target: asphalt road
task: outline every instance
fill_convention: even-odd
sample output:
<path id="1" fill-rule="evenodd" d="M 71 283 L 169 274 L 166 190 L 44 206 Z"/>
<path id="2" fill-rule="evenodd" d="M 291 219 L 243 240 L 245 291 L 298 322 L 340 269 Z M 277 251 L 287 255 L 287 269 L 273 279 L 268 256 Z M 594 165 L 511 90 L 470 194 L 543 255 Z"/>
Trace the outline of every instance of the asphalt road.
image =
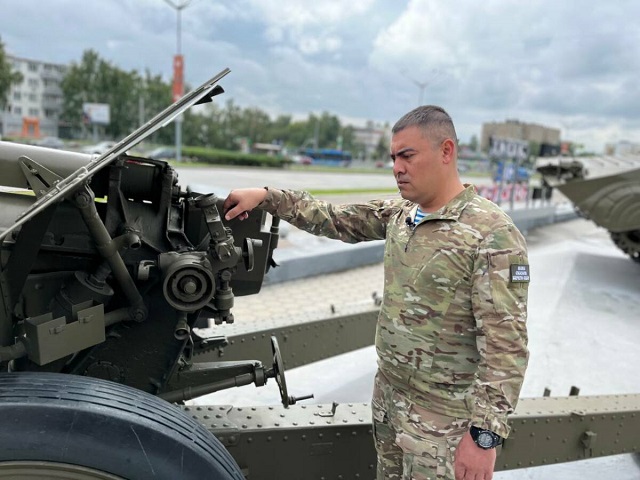
<path id="1" fill-rule="evenodd" d="M 232 189 L 241 188 L 269 186 L 292 189 L 355 189 L 359 188 L 384 189 L 394 189 L 396 185 L 391 169 L 374 170 L 370 173 L 356 173 L 340 167 L 336 167 L 335 172 L 323 172 L 299 170 L 256 168 L 190 167 L 177 167 L 180 183 L 184 185 L 196 185 L 211 189 L 215 192 L 225 193 Z M 462 177 L 463 181 L 478 185 L 490 183 L 490 179 L 485 177 Z"/>

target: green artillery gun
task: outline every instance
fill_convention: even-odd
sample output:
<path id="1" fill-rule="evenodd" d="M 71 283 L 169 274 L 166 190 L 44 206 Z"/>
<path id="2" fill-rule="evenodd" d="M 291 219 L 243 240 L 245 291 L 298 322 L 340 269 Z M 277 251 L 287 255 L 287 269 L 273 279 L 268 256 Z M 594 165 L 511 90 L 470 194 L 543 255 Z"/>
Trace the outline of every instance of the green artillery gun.
<path id="1" fill-rule="evenodd" d="M 0 141 L 0 413 L 0 479 L 30 480 L 48 478 L 64 480 L 165 479 L 261 480 L 374 478 L 376 468 L 368 404 L 301 405 L 288 391 L 283 366 L 297 366 L 372 344 L 378 308 L 375 304 L 319 321 L 272 327 L 259 331 L 205 337 L 199 327 L 233 322 L 233 297 L 258 293 L 278 242 L 278 220 L 255 210 L 246 221 L 225 222 L 221 215 L 222 200 L 208 192 L 189 192 L 180 186 L 175 170 L 167 163 L 128 154 L 133 146 L 193 105 L 208 101 L 223 90 L 218 83 L 227 70 L 200 86 L 98 157 Z M 514 433 L 501 448 L 497 469 L 509 469 L 639 451 L 640 395 L 523 399 L 511 420 Z M 184 406 L 185 400 L 240 385 L 263 386 L 272 378 L 277 383 L 283 405 L 241 408 L 230 405 Z M 282 352 L 278 342 L 288 345 Z"/>
<path id="2" fill-rule="evenodd" d="M 207 100 L 223 91 L 217 84 L 228 69 L 195 90 L 99 157 L 0 141 L 1 218 L 0 333 L 0 364 L 6 373 L 0 374 L 0 403 L 5 421 L 1 433 L 0 479 L 30 472 L 43 478 L 62 474 L 64 478 L 113 478 L 98 472 L 110 472 L 121 478 L 147 478 L 148 469 L 164 471 L 158 478 L 209 478 L 219 470 L 218 478 L 240 478 L 237 467 L 225 449 L 203 427 L 164 400 L 180 403 L 196 396 L 244 384 L 264 385 L 269 377 L 284 382 L 282 365 L 266 365 L 254 360 L 194 364 L 192 357 L 225 347 L 225 337 L 201 338 L 195 327 L 232 322 L 234 296 L 258 293 L 278 240 L 277 218 L 267 230 L 263 213 L 253 212 L 247 222 L 222 222 L 222 200 L 213 195 L 184 191 L 178 184 L 177 173 L 165 162 L 128 155 L 128 149 L 190 106 Z M 131 466 L 120 459 L 118 451 L 126 446 L 149 457 L 143 462 L 136 454 L 130 457 Z M 114 449 L 100 448 L 101 438 L 114 443 Z M 1 466 L 10 459 L 19 461 L 17 465 Z M 112 386 L 95 379 L 102 379 L 121 384 Z"/>

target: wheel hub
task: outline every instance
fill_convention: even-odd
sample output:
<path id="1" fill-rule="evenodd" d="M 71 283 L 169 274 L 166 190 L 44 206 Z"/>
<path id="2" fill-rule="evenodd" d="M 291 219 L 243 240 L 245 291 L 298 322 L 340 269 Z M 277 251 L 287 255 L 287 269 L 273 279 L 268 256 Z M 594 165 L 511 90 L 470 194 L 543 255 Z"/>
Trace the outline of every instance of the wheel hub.
<path id="1" fill-rule="evenodd" d="M 12 461 L 10 462 L 0 462 L 0 479 L 13 480 L 41 480 L 45 478 L 52 480 L 126 480 L 121 477 L 117 476 L 101 471 L 77 465 L 40 461 Z"/>

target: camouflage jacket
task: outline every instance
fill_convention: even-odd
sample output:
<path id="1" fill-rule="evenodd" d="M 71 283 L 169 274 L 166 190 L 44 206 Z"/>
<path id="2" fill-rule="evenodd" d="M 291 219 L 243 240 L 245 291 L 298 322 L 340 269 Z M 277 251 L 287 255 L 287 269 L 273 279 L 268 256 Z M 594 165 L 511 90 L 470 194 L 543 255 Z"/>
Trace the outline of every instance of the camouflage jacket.
<path id="1" fill-rule="evenodd" d="M 427 215 L 418 225 L 412 226 L 406 219 L 414 217 L 418 205 L 402 199 L 372 201 L 364 204 L 334 205 L 315 199 L 306 192 L 270 189 L 261 208 L 310 233 L 353 243 L 361 241 L 385 239 L 384 268 L 384 295 L 376 331 L 376 346 L 379 368 L 390 381 L 420 405 L 442 414 L 470 419 L 473 425 L 489 429 L 504 437 L 510 432 L 505 418 L 516 406 L 528 359 L 526 323 L 529 271 L 525 240 L 508 216 L 495 204 L 477 195 L 473 185 L 468 187 L 439 211 Z"/>

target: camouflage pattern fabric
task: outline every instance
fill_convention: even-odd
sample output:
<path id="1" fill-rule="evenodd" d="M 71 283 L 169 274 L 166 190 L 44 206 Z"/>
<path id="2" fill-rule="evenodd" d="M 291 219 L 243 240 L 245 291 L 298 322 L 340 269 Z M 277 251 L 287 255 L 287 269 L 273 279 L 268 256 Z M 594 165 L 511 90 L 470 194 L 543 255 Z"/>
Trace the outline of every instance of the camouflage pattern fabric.
<path id="1" fill-rule="evenodd" d="M 384 258 L 385 275 L 383 300 L 377 326 L 375 341 L 379 368 L 392 386 L 419 407 L 444 416 L 469 419 L 472 425 L 491 430 L 505 438 L 509 433 L 507 416 L 516 406 L 528 359 L 526 323 L 528 280 L 528 263 L 525 240 L 507 215 L 495 204 L 477 195 L 474 186 L 470 186 L 437 212 L 430 213 L 414 228 L 405 220 L 414 216 L 418 205 L 402 199 L 372 201 L 367 203 L 335 206 L 315 199 L 306 192 L 269 189 L 261 208 L 308 232 L 348 242 L 386 239 Z M 527 277 L 515 277 L 512 268 L 526 265 Z"/>
<path id="2" fill-rule="evenodd" d="M 374 439 L 378 456 L 376 480 L 431 480 L 442 479 L 455 480 L 453 461 L 456 448 L 463 435 L 469 430 L 469 420 L 464 418 L 451 417 L 432 412 L 416 404 L 401 391 L 394 388 L 386 377 L 379 371 L 375 377 L 372 406 Z"/>

